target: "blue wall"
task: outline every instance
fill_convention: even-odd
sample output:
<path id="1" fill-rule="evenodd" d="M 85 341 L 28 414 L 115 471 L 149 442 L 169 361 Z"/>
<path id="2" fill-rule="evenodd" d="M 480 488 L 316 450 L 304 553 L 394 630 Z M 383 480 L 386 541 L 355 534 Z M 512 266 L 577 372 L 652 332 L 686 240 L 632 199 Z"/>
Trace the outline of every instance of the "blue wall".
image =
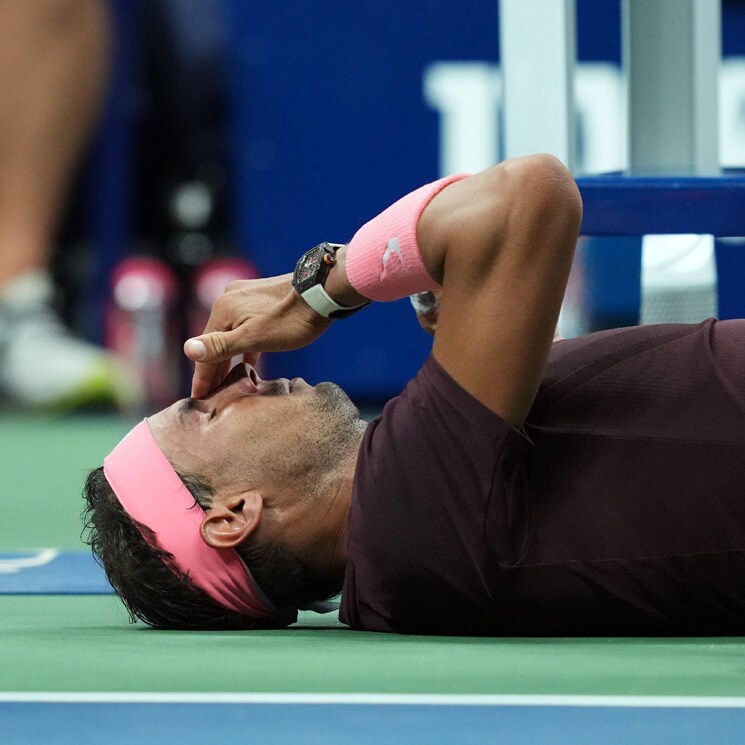
<path id="1" fill-rule="evenodd" d="M 465 0 L 459 3 L 421 0 L 345 3 L 338 0 L 297 0 L 290 3 L 226 0 L 230 14 L 231 86 L 234 120 L 235 210 L 240 248 L 266 276 L 291 271 L 300 254 L 322 240 L 346 242 L 357 227 L 404 193 L 438 176 L 439 114 L 425 104 L 422 87 L 424 69 L 431 62 L 451 60 L 499 62 L 498 0 Z M 311 381 L 333 379 L 358 398 L 381 399 L 394 395 L 416 371 L 429 351 L 430 340 L 419 328 L 407 300 L 375 305 L 355 317 L 336 323 L 324 337 L 308 349 L 268 358 L 269 374 L 306 376 Z M 610 315 L 622 314 L 638 304 L 638 247 L 627 243 L 595 252 L 587 267 L 598 293 L 590 302 L 605 306 Z M 620 62 L 620 0 L 577 0 L 579 60 Z M 745 52 L 745 3 L 725 2 L 723 43 L 725 55 Z M 609 288 L 599 280 L 625 271 L 630 276 L 628 291 L 621 291 L 620 282 Z M 121 233 L 122 219 L 108 218 Z M 115 141 L 109 153 L 122 153 Z M 97 231 L 105 240 L 106 226 Z"/>
<path id="2" fill-rule="evenodd" d="M 496 59 L 498 52 L 497 6 L 495 2 L 439 3 L 420 0 L 358 4 L 319 0 L 280 4 L 266 0 L 248 3 L 237 0 L 232 4 L 235 60 L 233 85 L 236 123 L 238 233 L 244 250 L 267 276 L 291 271 L 299 255 L 320 241 L 347 242 L 358 227 L 407 191 L 438 177 L 438 115 L 426 106 L 422 94 L 422 75 L 425 64 L 440 59 Z M 287 355 L 275 355 L 269 360 L 270 374 L 299 374 L 313 381 L 332 379 L 358 398 L 383 398 L 396 394 L 424 361 L 432 340 L 420 330 L 407 301 L 377 305 L 352 318 L 337 323 L 313 347 Z"/>
<path id="3" fill-rule="evenodd" d="M 300 254 L 322 240 L 348 242 L 357 227 L 404 193 L 438 176 L 438 114 L 426 105 L 421 89 L 425 65 L 442 60 L 499 61 L 498 6 L 496 0 L 470 0 L 460 3 L 411 0 L 404 2 L 347 3 L 336 0 L 318 0 L 287 3 L 235 0 L 231 3 L 233 43 L 233 81 L 237 169 L 236 200 L 239 239 L 243 248 L 266 276 L 290 271 Z M 270 374 L 301 374 L 313 380 L 333 379 L 357 398 L 385 398 L 398 392 L 426 358 L 431 340 L 420 331 L 407 300 L 392 304 L 378 304 L 351 319 L 336 323 L 321 340 L 308 349 L 269 359 Z M 619 0 L 586 0 L 578 5 L 580 57 L 618 61 L 620 55 Z"/>

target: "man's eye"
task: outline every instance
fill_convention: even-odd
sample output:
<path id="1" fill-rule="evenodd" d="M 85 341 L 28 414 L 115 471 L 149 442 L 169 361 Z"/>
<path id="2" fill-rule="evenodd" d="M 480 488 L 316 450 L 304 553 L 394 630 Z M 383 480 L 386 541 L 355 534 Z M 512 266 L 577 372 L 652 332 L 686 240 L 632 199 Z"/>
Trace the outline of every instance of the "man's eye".
<path id="1" fill-rule="evenodd" d="M 215 418 L 217 414 L 217 410 L 215 409 L 214 409 L 210 412 L 210 416 L 209 419 L 211 420 Z"/>

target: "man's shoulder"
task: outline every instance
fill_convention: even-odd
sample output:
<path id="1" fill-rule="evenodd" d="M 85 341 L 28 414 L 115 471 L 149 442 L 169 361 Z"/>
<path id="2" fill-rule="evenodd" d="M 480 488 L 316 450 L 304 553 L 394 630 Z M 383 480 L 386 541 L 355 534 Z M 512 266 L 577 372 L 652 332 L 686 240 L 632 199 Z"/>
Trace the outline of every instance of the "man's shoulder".
<path id="1" fill-rule="evenodd" d="M 530 446 L 530 441 L 462 389 L 431 356 L 401 394 L 387 403 L 381 415 L 372 422 L 364 436 L 356 469 L 349 519 L 348 563 L 342 595 L 341 619 L 356 629 L 418 633 L 453 633 L 452 628 L 464 628 L 461 609 L 470 605 L 474 611 L 465 617 L 494 618 L 490 592 L 483 584 L 483 575 L 496 576 L 496 559 L 484 536 L 485 518 L 505 450 L 515 453 Z"/>
<path id="2" fill-rule="evenodd" d="M 499 447 L 514 441 L 517 445 L 529 447 L 530 441 L 522 430 L 512 426 L 471 395 L 452 378 L 434 356 L 430 355 L 414 378 L 410 380 L 400 395 L 388 401 L 382 412 L 369 426 L 364 438 L 358 468 L 368 466 L 379 457 L 389 467 L 396 462 L 407 471 L 424 461 L 449 462 L 457 443 L 462 443 L 476 454 L 493 455 Z M 393 460 L 390 455 L 394 452 L 399 456 Z"/>

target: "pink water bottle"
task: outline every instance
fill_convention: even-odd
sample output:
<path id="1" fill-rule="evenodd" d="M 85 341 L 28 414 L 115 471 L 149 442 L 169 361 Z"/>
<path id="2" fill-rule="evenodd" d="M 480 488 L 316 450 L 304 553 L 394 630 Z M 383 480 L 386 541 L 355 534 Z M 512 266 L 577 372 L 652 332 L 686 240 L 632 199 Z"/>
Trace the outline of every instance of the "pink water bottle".
<path id="1" fill-rule="evenodd" d="M 111 298 L 106 315 L 106 345 L 137 373 L 145 390 L 148 410 L 159 409 L 171 404 L 179 395 L 181 356 L 181 341 L 174 312 L 178 291 L 178 282 L 172 269 L 162 261 L 148 257 L 131 257 L 121 261 L 112 274 Z"/>

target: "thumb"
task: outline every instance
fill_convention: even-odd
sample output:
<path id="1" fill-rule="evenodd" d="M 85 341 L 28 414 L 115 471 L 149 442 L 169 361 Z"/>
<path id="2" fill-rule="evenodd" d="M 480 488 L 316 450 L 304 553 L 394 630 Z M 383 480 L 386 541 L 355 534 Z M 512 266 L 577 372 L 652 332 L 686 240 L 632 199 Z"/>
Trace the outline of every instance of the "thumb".
<path id="1" fill-rule="evenodd" d="M 241 335 L 239 329 L 226 332 L 217 331 L 187 340 L 184 345 L 184 352 L 189 359 L 196 362 L 203 362 L 212 363 L 227 360 L 238 354 L 243 354 L 246 350 L 241 347 Z"/>

